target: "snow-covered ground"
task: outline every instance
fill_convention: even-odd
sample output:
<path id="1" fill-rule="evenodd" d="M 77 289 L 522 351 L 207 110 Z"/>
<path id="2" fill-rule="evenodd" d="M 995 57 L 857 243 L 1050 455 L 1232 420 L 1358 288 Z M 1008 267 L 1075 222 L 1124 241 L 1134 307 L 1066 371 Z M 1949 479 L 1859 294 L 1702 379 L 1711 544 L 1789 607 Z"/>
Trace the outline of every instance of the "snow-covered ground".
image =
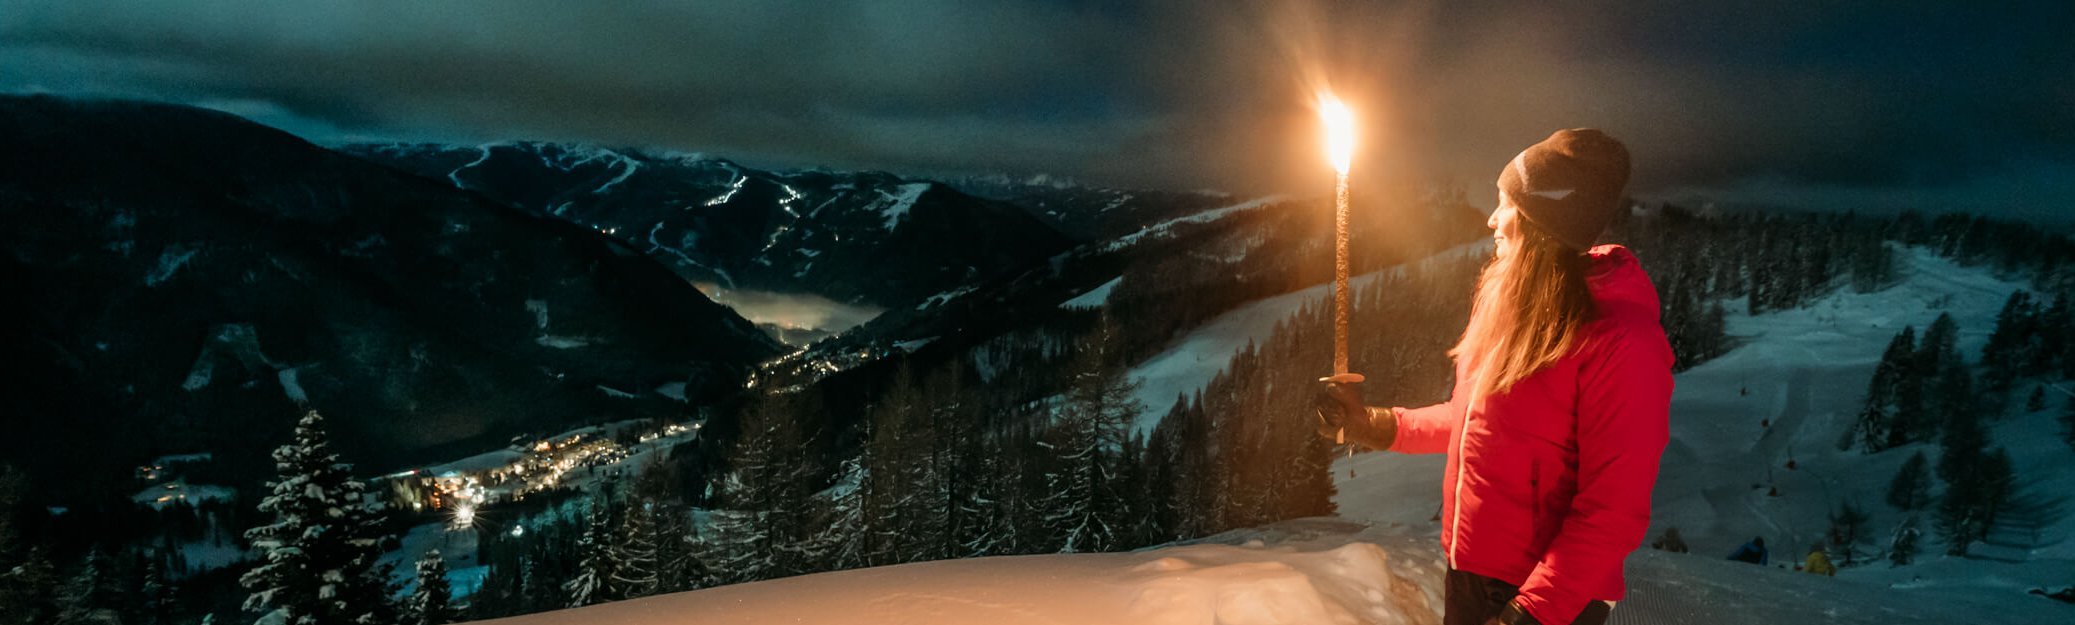
<path id="1" fill-rule="evenodd" d="M 1093 309 L 1103 307 L 1107 302 L 1112 291 L 1121 283 L 1122 276 L 1106 282 L 1088 291 L 1061 303 L 1059 307 L 1065 309 Z"/>
<path id="2" fill-rule="evenodd" d="M 943 625 L 1102 625 L 1439 624 L 1444 566 L 1434 533 L 1334 519 L 1300 519 L 1263 528 L 1230 532 L 1187 544 L 1127 553 L 998 557 L 923 563 L 803 576 L 535 614 L 489 622 L 513 625 L 636 625 L 789 623 Z M 2004 622 L 2021 623 L 2063 622 L 2075 607 L 2029 596 L 1940 596 L 1901 591 L 1847 577 L 1825 578 L 1712 558 L 1642 550 L 1628 559 L 1629 594 L 1614 610 L 1614 624 L 1771 625 L 1781 623 L 1895 624 Z"/>
<path id="3" fill-rule="evenodd" d="M 1821 577 L 1784 569 L 1827 529 L 1827 511 L 1849 498 L 1874 515 L 1869 531 L 1882 543 L 1900 516 L 1881 501 L 1889 478 L 1915 446 L 1870 455 L 1834 445 L 1862 401 L 1870 371 L 1889 339 L 1904 325 L 1925 326 L 1942 311 L 1959 321 L 1962 353 L 1977 354 L 2003 300 L 2020 285 L 1910 249 L 1902 254 L 1904 278 L 1897 287 L 1877 293 L 1834 292 L 1803 309 L 1752 316 L 1732 311 L 1728 327 L 1739 343 L 1731 353 L 1679 375 L 1672 409 L 1673 433 L 1655 498 L 1652 534 L 1677 525 L 1694 551 L 1685 555 L 1641 549 L 1628 559 L 1629 596 L 1616 608 L 1611 622 L 1728 625 L 1787 623 L 2043 623 L 2075 620 L 2075 607 L 2025 593 L 2075 583 L 2075 555 L 2064 514 L 2041 525 L 2037 547 L 2014 554 L 2018 562 L 1948 557 L 1929 531 L 1918 563 L 1897 568 L 1877 561 Z M 1438 623 L 1442 563 L 1437 545 L 1441 457 L 1367 453 L 1335 462 L 1339 518 L 1298 520 L 1135 553 L 1002 557 L 926 563 L 782 579 L 506 619 L 523 625 L 713 623 Z M 1263 338 L 1276 320 L 1317 294 L 1297 293 L 1229 313 L 1178 342 L 1167 365 L 1142 367 L 1133 377 L 1168 386 L 1157 392 L 1171 401 L 1176 389 L 1200 383 L 1249 338 Z M 2010 449 L 2023 493 L 2046 496 L 2075 489 L 2075 467 L 2054 418 L 2066 398 L 2054 397 L 2046 409 L 1989 421 L 1995 443 Z M 1723 556 L 1752 535 L 1762 535 L 1774 546 L 1774 568 L 1727 561 Z M 1205 364 L 1177 364 L 1176 354 L 1200 354 Z"/>

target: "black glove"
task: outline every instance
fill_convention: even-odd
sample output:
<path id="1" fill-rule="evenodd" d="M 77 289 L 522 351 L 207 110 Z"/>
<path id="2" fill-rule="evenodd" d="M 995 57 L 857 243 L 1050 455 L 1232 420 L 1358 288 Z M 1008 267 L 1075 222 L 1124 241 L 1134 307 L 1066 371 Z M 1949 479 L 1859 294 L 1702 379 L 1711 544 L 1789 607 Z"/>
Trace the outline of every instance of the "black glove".
<path id="1" fill-rule="evenodd" d="M 1390 409 L 1373 408 L 1366 406 L 1361 385 L 1364 378 L 1358 374 L 1341 374 L 1321 379 L 1323 387 L 1315 397 L 1314 407 L 1319 435 L 1337 443 L 1357 443 L 1375 449 L 1388 449 L 1394 442 L 1397 428 L 1396 415 Z"/>
<path id="2" fill-rule="evenodd" d="M 1323 386 L 1315 397 L 1314 408 L 1317 419 L 1317 428 L 1321 436 L 1332 439 L 1337 443 L 1345 442 L 1344 433 L 1347 428 L 1365 428 L 1368 424 L 1368 408 L 1364 402 L 1362 387 L 1363 377 L 1358 374 L 1340 374 L 1322 379 Z"/>

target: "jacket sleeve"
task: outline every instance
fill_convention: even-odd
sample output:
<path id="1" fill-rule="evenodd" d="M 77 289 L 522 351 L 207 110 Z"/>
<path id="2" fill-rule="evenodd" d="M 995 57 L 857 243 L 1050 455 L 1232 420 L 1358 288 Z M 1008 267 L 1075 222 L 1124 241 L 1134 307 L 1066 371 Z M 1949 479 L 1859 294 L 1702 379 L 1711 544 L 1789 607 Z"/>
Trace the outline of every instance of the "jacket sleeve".
<path id="1" fill-rule="evenodd" d="M 1460 424 L 1465 393 L 1463 379 L 1465 372 L 1458 366 L 1450 399 L 1442 403 L 1414 409 L 1391 408 L 1396 418 L 1396 434 L 1389 451 L 1410 454 L 1430 454 L 1446 452 L 1452 431 Z"/>
<path id="2" fill-rule="evenodd" d="M 1581 364 L 1577 410 L 1578 484 L 1568 513 L 1549 546 L 1521 588 L 1518 602 L 1541 623 L 1571 623 L 1592 598 L 1588 592 L 1621 584 L 1623 560 L 1641 545 L 1648 527 L 1651 494 L 1668 437 L 1669 403 L 1673 387 L 1671 372 L 1672 355 L 1660 328 L 1631 328 L 1610 334 L 1599 355 Z"/>

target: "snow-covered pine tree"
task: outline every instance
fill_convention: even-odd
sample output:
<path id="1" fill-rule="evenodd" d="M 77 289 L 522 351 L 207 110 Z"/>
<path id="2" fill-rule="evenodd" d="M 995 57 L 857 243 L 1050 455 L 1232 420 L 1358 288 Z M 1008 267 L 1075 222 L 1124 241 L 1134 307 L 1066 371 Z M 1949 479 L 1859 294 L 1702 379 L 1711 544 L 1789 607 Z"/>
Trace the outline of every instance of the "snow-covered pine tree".
<path id="1" fill-rule="evenodd" d="M 1118 548 L 1130 549 L 1165 542 L 1160 537 L 1161 531 L 1154 508 L 1164 498 L 1155 493 L 1167 485 L 1154 481 L 1154 464 L 1148 461 L 1146 437 L 1133 433 L 1128 435 L 1117 465 L 1120 497 L 1118 503 L 1120 508 Z"/>
<path id="2" fill-rule="evenodd" d="M 1993 330 L 1982 351 L 1983 381 L 1990 390 L 2007 391 L 2022 369 L 2030 363 L 2038 311 L 2030 293 L 2019 289 L 2009 297 L 1997 317 Z"/>
<path id="3" fill-rule="evenodd" d="M 120 589 L 111 564 L 98 545 L 89 549 L 78 569 L 60 589 L 56 597 L 57 612 L 55 622 L 59 625 L 83 625 L 99 623 L 119 623 L 121 619 L 115 608 L 119 600 Z"/>
<path id="4" fill-rule="evenodd" d="M 1941 313 L 1921 335 L 1914 359 L 1917 379 L 1925 381 L 1930 388 L 1925 400 L 1927 406 L 1941 407 L 1948 399 L 1942 386 L 1948 373 L 1956 369 L 1965 370 L 1956 345 L 1958 328 L 1956 323 L 1949 313 Z"/>
<path id="5" fill-rule="evenodd" d="M 909 530 L 930 539 L 918 545 L 921 559 L 941 559 L 958 557 L 965 552 L 966 525 L 977 520 L 967 514 L 972 491 L 979 489 L 987 477 L 977 473 L 972 458 L 980 447 L 979 412 L 976 394 L 966 389 L 961 365 L 938 369 L 925 380 L 924 393 L 929 404 L 928 435 L 920 438 L 929 444 L 922 459 L 924 470 L 916 477 L 923 482 L 914 518 L 918 523 Z"/>
<path id="6" fill-rule="evenodd" d="M 707 574 L 698 558 L 696 548 L 697 532 L 684 506 L 665 506 L 659 508 L 654 520 L 656 524 L 658 580 L 662 594 L 698 589 Z"/>
<path id="7" fill-rule="evenodd" d="M 443 557 L 438 549 L 432 549 L 421 555 L 415 564 L 415 582 L 412 592 L 407 599 L 404 612 L 404 625 L 443 625 L 457 620 L 458 616 L 451 607 L 452 594 Z"/>
<path id="8" fill-rule="evenodd" d="M 1986 436 L 1980 416 L 1971 409 L 1949 413 L 1941 440 L 1941 454 L 1936 472 L 1946 486 L 1938 506 L 1935 524 L 1951 555 L 1966 555 L 1969 546 L 1986 531 L 1985 487 L 1986 471 Z"/>
<path id="9" fill-rule="evenodd" d="M 1984 540 L 2014 493 L 2015 479 L 2011 458 L 2005 449 L 1997 447 L 1983 458 L 1979 483 L 1980 493 L 1978 497 L 1982 518 L 1981 536 Z"/>
<path id="10" fill-rule="evenodd" d="M 1881 451 L 1898 444 L 1897 421 L 1900 385 L 1904 383 L 1914 350 L 1913 331 L 1906 329 L 1892 339 L 1876 368 L 1869 385 L 1866 402 L 1853 429 L 1854 437 L 1870 453 Z"/>
<path id="11" fill-rule="evenodd" d="M 1870 293 L 1884 288 L 1893 281 L 1895 272 L 1893 253 L 1881 237 L 1868 234 L 1859 236 L 1854 244 L 1850 268 L 1850 280 L 1855 291 L 1862 293 Z"/>
<path id="12" fill-rule="evenodd" d="M 331 451 L 322 416 L 311 410 L 298 421 L 291 441 L 273 452 L 278 478 L 269 483 L 270 493 L 259 503 L 259 511 L 273 516 L 273 522 L 246 532 L 262 563 L 240 578 L 252 592 L 243 604 L 245 610 L 265 614 L 278 612 L 286 625 L 362 625 L 395 622 L 387 568 L 379 561 L 394 539 L 383 532 L 379 504 L 368 494 L 365 484 L 351 476 L 351 467 Z"/>
<path id="13" fill-rule="evenodd" d="M 995 440 L 983 439 L 975 442 L 980 446 L 976 453 L 966 455 L 968 466 L 960 475 L 972 484 L 962 490 L 957 504 L 963 521 L 954 537 L 957 551 L 951 554 L 955 557 L 982 557 L 1006 553 L 1011 531 L 1008 511 L 1004 509 L 1004 494 L 1014 483 L 1005 479 L 1007 473 L 1003 457 L 1005 452 Z"/>
<path id="14" fill-rule="evenodd" d="M 609 548 L 613 553 L 612 559 L 616 565 L 608 582 L 616 598 L 631 599 L 654 595 L 661 589 L 658 553 L 658 537 L 655 530 L 655 504 L 649 501 L 637 500 L 630 503 L 625 514 L 621 515 L 614 542 Z"/>
<path id="15" fill-rule="evenodd" d="M 774 578 L 800 573 L 808 566 L 801 558 L 806 543 L 810 493 L 806 481 L 810 474 L 800 450 L 804 439 L 787 398 L 761 398 L 744 413 L 741 437 L 729 448 L 729 470 L 721 480 L 720 498 L 726 508 L 712 512 L 712 539 L 706 559 L 721 583 L 736 583 Z"/>
<path id="16" fill-rule="evenodd" d="M 1890 484 L 1886 497 L 1887 502 L 1899 510 L 1906 511 L 1921 509 L 1930 502 L 1930 478 L 1927 472 L 1927 459 L 1922 451 L 1917 451 L 1901 466 Z"/>
<path id="17" fill-rule="evenodd" d="M 55 611 L 54 595 L 57 582 L 56 571 L 40 545 L 31 545 L 20 559 L 0 571 L 0 622 L 9 625 L 41 625 L 50 621 Z"/>
<path id="18" fill-rule="evenodd" d="M 1207 536 L 1217 531 L 1218 507 L 1216 502 L 1220 492 L 1221 471 L 1213 455 L 1211 423 L 1200 392 L 1191 398 L 1182 421 L 1176 431 L 1177 456 L 1175 477 L 1177 486 L 1171 506 L 1175 508 L 1175 534 L 1182 538 Z"/>
<path id="19" fill-rule="evenodd" d="M 889 388 L 867 412 L 871 437 L 865 441 L 861 503 L 864 517 L 870 520 L 870 535 L 862 537 L 868 565 L 873 566 L 919 560 L 924 544 L 934 544 L 933 537 L 917 536 L 912 532 L 927 525 L 922 508 L 935 488 L 937 477 L 925 459 L 933 445 L 927 423 L 929 408 L 909 369 L 901 368 Z"/>
<path id="20" fill-rule="evenodd" d="M 823 564 L 830 570 L 845 570 L 867 566 L 866 555 L 870 538 L 872 521 L 865 516 L 863 507 L 868 483 L 863 465 L 870 450 L 868 444 L 858 455 L 845 460 L 840 464 L 840 473 L 832 495 L 827 501 L 823 525 L 813 533 L 814 551 L 821 555 Z M 866 430 L 869 437 L 869 424 Z"/>
<path id="21" fill-rule="evenodd" d="M 137 620 L 143 625 L 158 625 L 168 622 L 176 608 L 177 599 L 158 557 L 146 557 L 143 562 L 137 594 Z"/>
<path id="22" fill-rule="evenodd" d="M 1059 551 L 1066 553 L 1105 551 L 1116 545 L 1120 507 L 1115 489 L 1115 458 L 1126 434 L 1141 408 L 1133 396 L 1136 386 L 1124 376 L 1122 370 L 1107 361 L 1115 327 L 1106 317 L 1093 335 L 1084 339 L 1086 345 L 1073 369 L 1072 384 L 1057 411 L 1046 439 L 1055 454 L 1047 479 L 1052 490 L 1043 502 L 1046 524 Z"/>
<path id="23" fill-rule="evenodd" d="M 617 570 L 610 547 L 609 516 L 606 510 L 607 502 L 594 500 L 591 504 L 585 529 L 577 543 L 577 550 L 581 556 L 575 575 L 562 584 L 566 600 L 565 606 L 571 608 L 587 606 L 611 600 L 608 583 Z"/>

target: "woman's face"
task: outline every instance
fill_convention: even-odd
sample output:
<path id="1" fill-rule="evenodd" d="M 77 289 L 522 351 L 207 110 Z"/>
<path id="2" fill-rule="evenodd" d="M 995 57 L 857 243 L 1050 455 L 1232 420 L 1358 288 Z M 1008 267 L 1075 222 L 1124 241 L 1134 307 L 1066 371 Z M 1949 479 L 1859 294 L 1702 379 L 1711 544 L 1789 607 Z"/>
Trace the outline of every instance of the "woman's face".
<path id="1" fill-rule="evenodd" d="M 1512 200 L 1501 192 L 1499 207 L 1492 213 L 1486 225 L 1494 230 L 1493 236 L 1495 243 L 1496 255 L 1503 257 L 1510 254 L 1520 244 L 1518 224 L 1518 210 Z"/>

